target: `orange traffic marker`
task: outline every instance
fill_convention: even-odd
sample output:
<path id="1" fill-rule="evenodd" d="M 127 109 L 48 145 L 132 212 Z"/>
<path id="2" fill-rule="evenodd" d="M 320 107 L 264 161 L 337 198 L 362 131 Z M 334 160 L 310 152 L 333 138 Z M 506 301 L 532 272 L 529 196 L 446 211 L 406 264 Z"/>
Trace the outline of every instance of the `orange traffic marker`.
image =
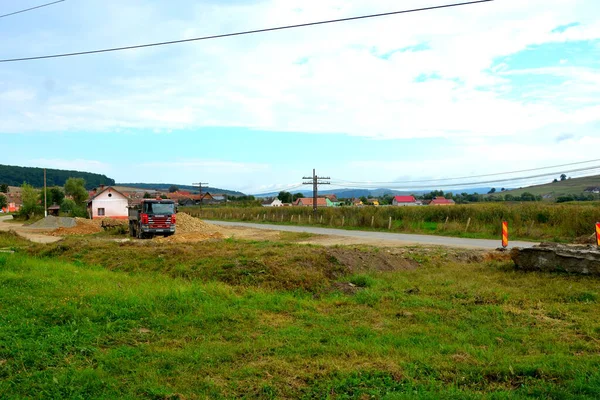
<path id="1" fill-rule="evenodd" d="M 600 247 L 600 222 L 596 223 L 596 232 L 597 246 Z"/>
<path id="2" fill-rule="evenodd" d="M 503 221 L 502 224 L 502 247 L 504 248 L 508 247 L 508 223 L 507 221 Z"/>

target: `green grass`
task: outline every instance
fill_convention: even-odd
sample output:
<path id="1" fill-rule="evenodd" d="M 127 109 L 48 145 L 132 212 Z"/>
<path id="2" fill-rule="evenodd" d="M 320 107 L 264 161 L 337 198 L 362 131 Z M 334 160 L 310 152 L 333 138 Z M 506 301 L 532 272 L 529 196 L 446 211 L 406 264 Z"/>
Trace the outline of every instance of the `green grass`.
<path id="1" fill-rule="evenodd" d="M 75 239 L 54 245 L 23 247 L 28 244 L 0 233 L 0 248 L 11 242 L 16 254 L 0 253 L 0 398 L 329 398 L 342 399 L 469 398 L 516 399 L 525 398 L 596 399 L 600 393 L 600 279 L 591 277 L 518 272 L 506 261 L 461 262 L 462 255 L 443 249 L 427 252 L 417 248 L 401 249 L 407 262 L 418 260 L 418 268 L 388 270 L 379 268 L 339 269 L 345 251 L 359 258 L 387 255 L 387 250 L 336 248 L 325 263 L 320 255 L 306 260 L 307 254 L 320 252 L 320 248 L 293 244 L 228 240 L 218 243 L 205 243 L 190 250 L 202 263 L 170 246 L 136 247 L 137 260 L 128 246 L 103 247 L 101 241 Z M 275 253 L 281 272 L 278 281 L 297 270 L 323 271 L 321 288 L 296 281 L 276 285 L 259 280 L 233 280 L 196 270 L 224 267 L 225 261 L 205 262 L 222 250 L 233 266 L 251 259 L 268 267 Z M 335 284 L 355 284 L 352 295 L 335 289 Z"/>
<path id="2" fill-rule="evenodd" d="M 258 223 L 305 225 L 351 229 L 370 230 L 403 233 L 412 233 L 471 238 L 501 239 L 501 221 L 509 221 L 509 235 L 512 240 L 540 241 L 544 240 L 563 241 L 571 241 L 577 238 L 593 234 L 595 230 L 595 223 L 600 220 L 600 208 L 597 203 L 559 204 L 535 202 L 521 204 L 503 203 L 485 203 L 444 207 L 425 206 L 419 207 L 334 207 L 319 209 L 317 218 L 308 219 L 312 214 L 312 210 L 306 207 L 258 208 L 243 208 L 229 207 L 197 209 L 193 207 L 181 208 L 186 212 L 204 219 L 228 220 Z M 393 225 L 388 230 L 390 217 Z"/>
<path id="3" fill-rule="evenodd" d="M 550 182 L 546 184 L 531 186 L 519 189 L 515 189 L 502 192 L 498 192 L 495 194 L 510 194 L 515 196 L 519 196 L 526 192 L 541 196 L 548 195 L 555 199 L 561 196 L 568 195 L 581 195 L 587 187 L 600 186 L 600 175 L 569 179 L 562 181 L 554 182 Z"/>

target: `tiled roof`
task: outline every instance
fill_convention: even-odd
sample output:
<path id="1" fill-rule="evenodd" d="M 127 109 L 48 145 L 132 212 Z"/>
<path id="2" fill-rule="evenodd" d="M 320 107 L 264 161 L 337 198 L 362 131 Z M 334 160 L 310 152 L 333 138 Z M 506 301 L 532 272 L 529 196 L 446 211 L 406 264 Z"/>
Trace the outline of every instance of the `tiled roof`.
<path id="1" fill-rule="evenodd" d="M 416 202 L 416 199 L 411 195 L 407 196 L 395 196 L 394 199 L 399 203 L 412 203 Z"/>

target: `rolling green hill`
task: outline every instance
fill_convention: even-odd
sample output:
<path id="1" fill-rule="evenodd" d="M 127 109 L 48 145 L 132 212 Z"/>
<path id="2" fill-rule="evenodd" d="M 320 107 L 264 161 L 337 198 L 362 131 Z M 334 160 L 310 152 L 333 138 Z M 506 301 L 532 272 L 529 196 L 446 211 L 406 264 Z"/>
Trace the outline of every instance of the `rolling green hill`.
<path id="1" fill-rule="evenodd" d="M 7 184 L 10 186 L 20 186 L 25 182 L 35 187 L 43 187 L 44 183 L 44 175 L 43 168 L 31 167 L 25 167 L 5 165 L 0 165 L 0 184 Z M 102 184 L 107 185 L 114 185 L 115 181 L 107 176 L 99 174 L 79 171 L 51 169 L 46 169 L 47 181 L 47 186 L 64 186 L 67 179 L 72 177 L 77 178 L 82 178 L 85 180 L 87 189 L 91 189 Z"/>
<path id="2" fill-rule="evenodd" d="M 519 196 L 526 192 L 545 197 L 543 198 L 555 199 L 561 196 L 570 195 L 579 195 L 583 193 L 585 189 L 592 186 L 596 186 L 600 187 L 600 175 L 568 179 L 566 180 L 545 184 L 526 187 L 517 189 L 509 190 L 495 194 L 510 194 L 515 196 Z"/>

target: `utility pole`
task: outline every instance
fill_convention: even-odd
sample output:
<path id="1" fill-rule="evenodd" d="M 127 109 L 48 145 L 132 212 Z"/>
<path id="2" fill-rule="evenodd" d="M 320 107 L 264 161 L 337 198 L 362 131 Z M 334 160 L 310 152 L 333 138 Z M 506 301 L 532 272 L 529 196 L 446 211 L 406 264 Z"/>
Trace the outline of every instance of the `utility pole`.
<path id="1" fill-rule="evenodd" d="M 201 182 L 197 183 L 191 183 L 193 184 L 191 185 L 199 188 L 200 202 L 200 207 L 202 204 L 202 185 L 207 185 L 204 187 L 207 187 L 208 183 L 204 183 Z"/>
<path id="2" fill-rule="evenodd" d="M 47 217 L 47 194 L 46 175 L 46 168 L 44 168 L 44 212 L 44 216 Z"/>
<path id="3" fill-rule="evenodd" d="M 301 179 L 310 179 L 310 182 L 303 182 L 303 184 L 313 184 L 313 214 L 316 219 L 317 213 L 318 185 L 330 184 L 330 182 L 326 182 L 326 180 L 330 180 L 330 177 L 320 177 L 316 175 L 315 169 L 313 169 L 312 177 L 304 177 Z"/>

